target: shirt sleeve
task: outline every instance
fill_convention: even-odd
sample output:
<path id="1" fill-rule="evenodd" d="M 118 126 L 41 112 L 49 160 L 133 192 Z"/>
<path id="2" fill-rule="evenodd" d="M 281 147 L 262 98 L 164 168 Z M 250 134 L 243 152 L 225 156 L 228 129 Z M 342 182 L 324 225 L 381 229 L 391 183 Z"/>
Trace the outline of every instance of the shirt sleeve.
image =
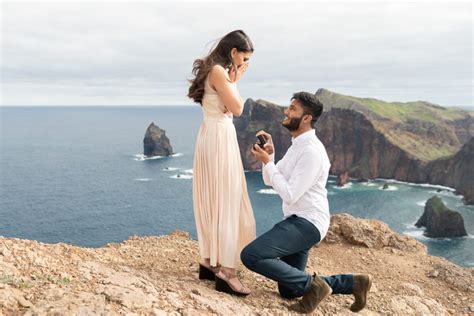
<path id="1" fill-rule="evenodd" d="M 262 174 L 263 180 L 265 185 L 270 186 L 270 181 L 268 177 L 268 175 L 265 171 L 265 165 L 266 164 L 262 163 Z M 270 156 L 270 162 L 268 163 L 274 163 L 274 159 L 275 153 L 272 153 Z"/>
<path id="2" fill-rule="evenodd" d="M 311 188 L 322 171 L 323 168 L 322 163 L 322 157 L 315 150 L 305 150 L 298 158 L 294 169 L 288 182 L 274 163 L 270 162 L 265 165 L 262 171 L 267 178 L 268 182 L 279 195 L 286 204 L 293 204 L 300 199 L 303 194 Z"/>

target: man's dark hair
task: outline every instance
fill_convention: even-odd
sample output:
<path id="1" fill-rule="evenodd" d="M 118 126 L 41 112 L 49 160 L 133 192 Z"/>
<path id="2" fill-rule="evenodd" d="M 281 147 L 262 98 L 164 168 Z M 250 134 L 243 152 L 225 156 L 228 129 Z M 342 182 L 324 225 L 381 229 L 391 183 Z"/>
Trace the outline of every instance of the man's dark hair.
<path id="1" fill-rule="evenodd" d="M 311 126 L 314 128 L 317 121 L 321 115 L 323 111 L 323 105 L 320 100 L 316 96 L 316 95 L 311 93 L 305 92 L 298 92 L 293 94 L 292 100 L 298 100 L 303 107 L 305 115 L 311 115 L 312 117 Z"/>

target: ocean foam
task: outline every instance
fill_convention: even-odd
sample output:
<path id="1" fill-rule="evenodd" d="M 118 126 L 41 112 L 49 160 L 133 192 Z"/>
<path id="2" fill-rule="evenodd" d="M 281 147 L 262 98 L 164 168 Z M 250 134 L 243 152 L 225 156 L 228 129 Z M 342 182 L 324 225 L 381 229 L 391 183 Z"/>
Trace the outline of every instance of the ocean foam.
<path id="1" fill-rule="evenodd" d="M 361 183 L 363 186 L 374 187 L 372 186 L 377 186 L 377 185 L 376 183 L 368 182 L 363 182 Z"/>
<path id="2" fill-rule="evenodd" d="M 180 174 L 176 174 L 178 175 L 174 175 L 169 178 L 178 179 L 192 179 L 193 177 L 192 175 Z"/>
<path id="3" fill-rule="evenodd" d="M 416 202 L 416 204 L 423 207 L 426 206 L 426 201 L 418 201 L 420 202 Z"/>
<path id="4" fill-rule="evenodd" d="M 264 194 L 278 194 L 275 190 L 271 189 L 260 189 L 262 190 L 258 190 L 257 193 Z"/>
<path id="5" fill-rule="evenodd" d="M 341 187 L 340 187 L 336 185 L 332 187 L 339 190 L 344 189 L 349 189 L 351 188 L 353 184 L 352 182 L 349 182 L 347 183 Z"/>
<path id="6" fill-rule="evenodd" d="M 455 192 L 455 190 L 456 189 L 440 185 L 436 185 L 427 183 L 415 183 L 399 181 L 400 180 L 388 179 L 378 178 L 375 180 L 391 183 L 405 184 L 406 185 L 422 187 L 433 188 L 442 189 Z"/>
<path id="7" fill-rule="evenodd" d="M 164 156 L 156 156 L 148 157 L 143 154 L 138 154 L 133 156 L 135 157 L 134 159 L 135 161 L 139 161 L 152 160 L 164 158 Z"/>
<path id="8" fill-rule="evenodd" d="M 172 167 L 168 167 L 162 170 L 165 171 L 175 171 L 179 169 L 180 168 Z"/>
<path id="9" fill-rule="evenodd" d="M 398 187 L 390 185 L 389 185 L 387 189 L 383 189 L 383 186 L 381 186 L 377 189 L 384 191 L 397 191 L 398 189 Z"/>
<path id="10" fill-rule="evenodd" d="M 145 182 L 152 181 L 152 179 L 150 178 L 135 178 L 134 181 Z"/>

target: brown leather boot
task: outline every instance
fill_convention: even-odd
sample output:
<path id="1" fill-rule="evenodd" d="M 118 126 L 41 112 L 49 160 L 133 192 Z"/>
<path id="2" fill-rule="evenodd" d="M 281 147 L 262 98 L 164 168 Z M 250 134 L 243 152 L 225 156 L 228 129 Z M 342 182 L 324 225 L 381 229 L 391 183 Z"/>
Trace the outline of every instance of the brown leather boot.
<path id="1" fill-rule="evenodd" d="M 371 287 L 372 281 L 372 277 L 369 275 L 359 274 L 361 275 L 353 275 L 353 294 L 355 298 L 354 303 L 350 307 L 351 312 L 358 312 L 362 310 L 366 305 L 367 298 L 367 294 Z"/>
<path id="2" fill-rule="evenodd" d="M 290 310 L 291 309 L 299 313 L 310 313 L 316 309 L 320 302 L 332 293 L 331 287 L 322 279 L 315 274 L 314 274 L 310 290 L 305 294 L 299 302 L 290 306 Z"/>

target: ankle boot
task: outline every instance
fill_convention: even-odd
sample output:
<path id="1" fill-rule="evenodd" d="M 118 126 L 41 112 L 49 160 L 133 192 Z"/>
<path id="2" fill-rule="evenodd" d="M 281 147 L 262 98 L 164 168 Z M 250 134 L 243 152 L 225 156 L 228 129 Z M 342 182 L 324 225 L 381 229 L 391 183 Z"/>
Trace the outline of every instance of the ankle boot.
<path id="1" fill-rule="evenodd" d="M 359 274 L 361 275 L 353 275 L 353 294 L 355 298 L 354 303 L 350 307 L 351 312 L 358 312 L 363 309 L 366 305 L 367 298 L 367 294 L 371 288 L 372 280 L 370 275 Z"/>

